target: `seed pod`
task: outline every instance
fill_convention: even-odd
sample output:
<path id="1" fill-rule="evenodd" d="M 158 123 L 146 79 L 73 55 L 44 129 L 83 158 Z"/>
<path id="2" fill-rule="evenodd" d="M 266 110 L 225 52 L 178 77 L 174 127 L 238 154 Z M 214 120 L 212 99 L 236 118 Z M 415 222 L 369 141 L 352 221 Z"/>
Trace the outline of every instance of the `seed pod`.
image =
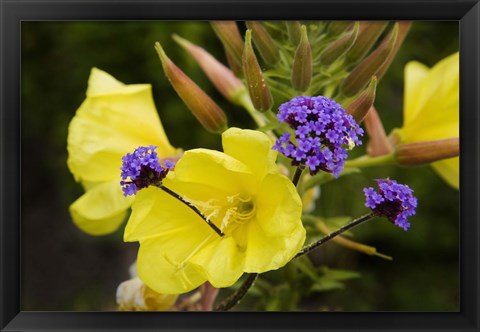
<path id="1" fill-rule="evenodd" d="M 173 35 L 173 39 L 189 52 L 191 55 L 201 67 L 210 80 L 221 94 L 228 100 L 234 103 L 239 102 L 236 98 L 240 92 L 246 89 L 242 82 L 235 76 L 231 70 L 215 59 L 212 55 L 202 48 L 177 35 Z"/>
<path id="2" fill-rule="evenodd" d="M 378 39 L 388 24 L 388 22 L 380 21 L 376 22 L 368 21 L 361 21 L 359 28 L 358 36 L 354 44 L 347 53 L 346 56 L 347 62 L 351 64 L 358 62 L 365 57 Z"/>
<path id="3" fill-rule="evenodd" d="M 339 35 L 347 30 L 347 28 L 351 26 L 353 22 L 349 21 L 334 21 L 330 23 L 328 27 L 328 31 L 329 35 L 335 36 Z"/>
<path id="4" fill-rule="evenodd" d="M 247 21 L 246 24 L 248 29 L 252 30 L 252 38 L 254 43 L 262 58 L 267 65 L 273 66 L 279 62 L 280 58 L 279 49 L 272 38 L 268 32 L 260 22 L 252 21 Z"/>
<path id="5" fill-rule="evenodd" d="M 398 34 L 398 24 L 396 24 L 393 29 L 385 38 L 375 51 L 363 60 L 360 64 L 356 66 L 350 74 L 342 83 L 341 90 L 346 97 L 354 96 L 357 93 L 368 83 L 372 76 L 375 76 L 378 71 L 388 58 L 392 51 Z"/>
<path id="6" fill-rule="evenodd" d="M 377 80 L 375 76 L 371 80 L 369 86 L 350 104 L 345 108 L 346 112 L 352 115 L 356 121 L 358 123 L 362 122 L 365 117 L 374 103 L 376 90 Z"/>
<path id="7" fill-rule="evenodd" d="M 227 127 L 227 120 L 225 114 L 215 102 L 195 83 L 169 59 L 158 41 L 155 45 L 155 47 L 160 59 L 165 73 L 171 84 L 179 96 L 197 119 L 205 128 L 211 132 L 223 132 Z"/>
<path id="8" fill-rule="evenodd" d="M 414 166 L 427 164 L 444 159 L 456 157 L 459 155 L 459 138 L 445 139 L 444 140 L 428 141 L 406 144 L 401 144 L 395 147 L 395 160 L 399 165 L 408 166 Z"/>
<path id="9" fill-rule="evenodd" d="M 297 21 L 286 21 L 287 31 L 290 42 L 295 46 L 299 44 L 301 37 L 301 24 Z"/>
<path id="10" fill-rule="evenodd" d="M 236 22 L 234 21 L 212 21 L 211 25 L 214 31 L 218 37 L 221 41 L 224 47 L 234 61 L 241 67 L 242 61 L 242 56 L 244 44 Z"/>
<path id="11" fill-rule="evenodd" d="M 325 66 L 329 66 L 350 49 L 354 43 L 357 37 L 359 29 L 359 24 L 360 23 L 356 22 L 351 30 L 342 35 L 340 38 L 330 44 L 324 49 L 320 55 L 320 63 Z"/>
<path id="12" fill-rule="evenodd" d="M 262 112 L 268 111 L 273 105 L 273 98 L 265 79 L 251 44 L 251 30 L 246 30 L 245 46 L 242 59 L 244 75 L 251 100 L 255 108 L 256 109 Z"/>
<path id="13" fill-rule="evenodd" d="M 292 69 L 292 74 L 291 79 L 292 87 L 296 90 L 300 92 L 306 91 L 309 87 L 311 82 L 312 74 L 312 53 L 310 44 L 308 40 L 307 30 L 305 25 L 302 25 L 302 30 L 301 39 L 295 53 Z"/>

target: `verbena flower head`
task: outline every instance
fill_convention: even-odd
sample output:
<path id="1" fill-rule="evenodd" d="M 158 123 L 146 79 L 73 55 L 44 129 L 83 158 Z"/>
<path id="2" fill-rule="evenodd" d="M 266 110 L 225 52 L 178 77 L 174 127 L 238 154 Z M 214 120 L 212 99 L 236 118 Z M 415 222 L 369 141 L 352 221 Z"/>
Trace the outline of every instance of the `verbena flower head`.
<path id="1" fill-rule="evenodd" d="M 151 145 L 147 147 L 139 147 L 132 153 L 127 153 L 122 159 L 121 175 L 122 181 L 120 181 L 125 197 L 136 194 L 138 190 L 145 188 L 151 185 L 159 185 L 168 173 L 170 169 L 174 168 L 174 163 L 168 160 L 165 163 L 163 167 L 160 164 L 157 153 L 155 152 L 156 146 Z"/>
<path id="2" fill-rule="evenodd" d="M 223 152 L 206 149 L 197 149 L 186 151 L 176 164 L 174 170 L 161 183 L 197 208 L 223 232 L 225 236 L 219 236 L 190 208 L 164 191 L 152 186 L 138 192 L 132 205 L 132 213 L 125 228 L 124 241 L 140 241 L 137 265 L 139 276 L 143 282 L 158 293 L 169 294 L 185 293 L 208 281 L 216 288 L 230 287 L 245 273 L 261 273 L 280 268 L 289 262 L 301 248 L 305 240 L 305 230 L 301 222 L 302 202 L 291 180 L 281 173 L 276 163 L 277 152 L 271 149 L 273 142 L 266 134 L 258 131 L 230 128 L 222 134 Z"/>
<path id="3" fill-rule="evenodd" d="M 366 197 L 366 201 L 365 206 L 371 208 L 374 214 L 378 216 L 384 216 L 397 226 L 407 231 L 411 224 L 408 221 L 408 217 L 414 215 L 417 204 L 417 198 L 412 194 L 413 190 L 406 185 L 397 183 L 397 181 L 388 179 L 377 179 L 378 187 L 378 193 L 374 188 L 370 187 L 363 190 Z"/>
<path id="4" fill-rule="evenodd" d="M 309 168 L 311 176 L 322 170 L 337 177 L 342 170 L 347 156 L 346 150 L 354 145 L 362 145 L 358 137 L 363 135 L 363 131 L 351 116 L 335 101 L 323 96 L 312 97 L 306 96 L 299 96 L 281 105 L 277 116 L 280 122 L 286 122 L 294 131 L 294 136 L 287 132 L 277 140 L 274 148 L 292 160 L 293 165 L 303 165 Z"/>

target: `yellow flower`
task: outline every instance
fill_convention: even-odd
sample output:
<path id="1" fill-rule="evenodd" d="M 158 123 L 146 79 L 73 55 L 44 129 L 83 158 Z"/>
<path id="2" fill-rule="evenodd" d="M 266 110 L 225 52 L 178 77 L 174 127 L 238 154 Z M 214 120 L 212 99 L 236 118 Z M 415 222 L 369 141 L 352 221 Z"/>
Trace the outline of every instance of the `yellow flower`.
<path id="1" fill-rule="evenodd" d="M 154 104 L 150 84 L 141 84 L 125 85 L 103 71 L 93 68 L 89 78 L 86 100 L 80 106 L 71 122 L 69 127 L 67 143 L 68 157 L 67 163 L 76 180 L 82 183 L 87 192 L 70 206 L 70 213 L 75 224 L 82 230 L 92 235 L 102 235 L 115 231 L 126 217 L 127 210 L 131 204 L 132 198 L 123 196 L 120 184 L 120 169 L 123 155 L 141 145 L 158 145 L 157 150 L 159 157 L 174 156 L 176 152 L 169 142 L 165 134 Z"/>
<path id="2" fill-rule="evenodd" d="M 184 204 L 155 186 L 139 191 L 132 207 L 132 213 L 125 230 L 124 241 L 140 241 L 137 265 L 139 276 L 149 287 L 160 293 L 171 294 L 188 292 L 208 280 L 215 288 L 228 287 L 235 283 L 244 272 L 263 272 L 280 268 L 290 261 L 300 249 L 305 240 L 305 232 L 301 220 L 302 204 L 295 187 L 287 177 L 282 174 L 276 164 L 276 151 L 272 150 L 273 141 L 262 132 L 232 128 L 222 134 L 224 153 L 205 149 L 188 150 L 176 164 L 175 168 L 163 181 L 163 185 L 174 191 L 193 204 L 225 233 L 223 237 L 214 232 L 205 221 Z"/>
<path id="3" fill-rule="evenodd" d="M 118 286 L 116 294 L 116 300 L 120 311 L 165 311 L 174 310 L 173 307 L 177 299 L 177 295 L 165 294 L 161 294 L 154 291 L 147 286 L 137 277 L 136 277 L 123 282 Z"/>
<path id="4" fill-rule="evenodd" d="M 403 126 L 398 132 L 402 143 L 408 143 L 446 139 L 459 137 L 459 54 L 458 52 L 440 61 L 430 69 L 421 63 L 413 61 L 408 63 L 405 68 L 404 122 Z M 433 167 L 445 181 L 455 188 L 459 188 L 459 158 L 455 157 L 433 163 Z"/>

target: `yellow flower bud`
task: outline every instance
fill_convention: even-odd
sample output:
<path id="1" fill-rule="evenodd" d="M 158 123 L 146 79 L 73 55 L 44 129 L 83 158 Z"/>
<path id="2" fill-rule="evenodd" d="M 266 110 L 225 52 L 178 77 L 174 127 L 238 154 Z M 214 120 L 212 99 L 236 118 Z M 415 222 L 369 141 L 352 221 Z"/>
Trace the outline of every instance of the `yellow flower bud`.
<path id="1" fill-rule="evenodd" d="M 175 34 L 172 38 L 188 51 L 201 67 L 210 80 L 221 94 L 228 100 L 234 103 L 238 103 L 237 96 L 246 89 L 241 80 L 236 77 L 233 72 L 217 60 L 209 53 L 204 49 Z"/>
<path id="2" fill-rule="evenodd" d="M 208 130 L 212 132 L 223 132 L 227 127 L 227 120 L 225 114 L 215 102 L 195 83 L 169 59 L 159 43 L 156 42 L 155 47 L 160 58 L 164 71 L 172 86 L 183 101 L 200 123 Z"/>
<path id="3" fill-rule="evenodd" d="M 375 51 L 373 52 L 358 65 L 354 69 L 344 81 L 341 87 L 343 94 L 348 97 L 353 96 L 361 90 L 377 72 L 386 61 L 393 50 L 398 33 L 398 24 L 396 24 L 393 29 L 385 38 Z"/>
<path id="4" fill-rule="evenodd" d="M 292 75 L 291 79 L 292 87 L 296 90 L 302 92 L 306 91 L 309 87 L 311 82 L 312 74 L 312 53 L 310 44 L 308 40 L 307 29 L 305 25 L 302 25 L 301 39 L 295 53 L 292 69 Z"/>
<path id="5" fill-rule="evenodd" d="M 345 108 L 346 112 L 352 115 L 357 123 L 361 123 L 374 103 L 376 90 L 377 80 L 375 76 L 371 80 L 369 86 L 356 98 Z"/>
<path id="6" fill-rule="evenodd" d="M 455 138 L 431 141 L 427 141 L 405 144 L 400 144 L 395 147 L 395 159 L 398 164 L 405 166 L 413 166 L 422 165 L 445 159 L 456 157 L 459 155 L 459 137 Z"/>
<path id="7" fill-rule="evenodd" d="M 252 38 L 255 45 L 265 63 L 271 66 L 277 64 L 280 59 L 279 49 L 268 32 L 264 27 L 261 22 L 251 21 L 246 22 L 247 28 L 252 31 Z"/>
<path id="8" fill-rule="evenodd" d="M 363 21 L 358 24 L 360 24 L 359 29 L 358 36 L 354 44 L 351 48 L 346 54 L 347 62 L 350 63 L 356 63 L 363 59 L 373 46 L 384 30 L 389 22 L 381 21 L 374 22 L 370 21 Z"/>
<path id="9" fill-rule="evenodd" d="M 348 51 L 352 46 L 356 40 L 359 29 L 359 24 L 360 23 L 356 22 L 351 30 L 343 34 L 341 37 L 330 44 L 324 49 L 320 55 L 320 63 L 326 66 L 330 65 L 336 60 Z"/>
<path id="10" fill-rule="evenodd" d="M 242 61 L 244 74 L 246 80 L 249 93 L 252 103 L 257 110 L 264 112 L 268 111 L 273 106 L 273 98 L 256 57 L 251 42 L 251 30 L 246 30 L 246 38 Z"/>
<path id="11" fill-rule="evenodd" d="M 218 37 L 221 41 L 226 51 L 233 60 L 240 66 L 242 63 L 242 56 L 244 44 L 236 22 L 234 21 L 212 21 L 211 25 L 214 31 Z"/>

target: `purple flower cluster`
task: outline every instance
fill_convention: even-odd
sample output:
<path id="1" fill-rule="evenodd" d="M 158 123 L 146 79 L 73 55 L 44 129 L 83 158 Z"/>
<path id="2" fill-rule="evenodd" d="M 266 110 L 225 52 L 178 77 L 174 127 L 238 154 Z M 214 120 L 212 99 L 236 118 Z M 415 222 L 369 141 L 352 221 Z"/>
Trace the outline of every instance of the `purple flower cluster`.
<path id="1" fill-rule="evenodd" d="M 279 138 L 273 148 L 292 160 L 292 164 L 296 166 L 302 165 L 308 167 L 312 176 L 321 170 L 330 173 L 337 177 L 342 170 L 347 157 L 346 146 L 361 145 L 359 137 L 363 135 L 363 131 L 352 117 L 335 101 L 323 96 L 312 97 L 306 96 L 299 96 L 279 106 L 278 121 L 287 123 L 294 131 L 294 136 L 287 132 Z"/>
<path id="2" fill-rule="evenodd" d="M 365 206 L 371 208 L 374 214 L 378 216 L 384 216 L 397 226 L 407 231 L 411 224 L 408 221 L 408 217 L 414 215 L 417 204 L 417 198 L 411 194 L 414 192 L 406 185 L 397 183 L 397 181 L 388 179 L 377 179 L 379 190 L 377 193 L 372 187 L 366 188 L 363 190 L 366 197 L 366 201 Z"/>
<path id="3" fill-rule="evenodd" d="M 121 175 L 122 181 L 120 181 L 124 195 L 127 196 L 136 194 L 138 190 L 145 188 L 151 185 L 159 185 L 168 173 L 168 171 L 174 167 L 174 163 L 168 160 L 165 162 L 163 168 L 160 164 L 157 153 L 154 151 L 157 147 L 152 145 L 147 147 L 138 147 L 132 154 L 128 153 L 122 157 Z"/>

